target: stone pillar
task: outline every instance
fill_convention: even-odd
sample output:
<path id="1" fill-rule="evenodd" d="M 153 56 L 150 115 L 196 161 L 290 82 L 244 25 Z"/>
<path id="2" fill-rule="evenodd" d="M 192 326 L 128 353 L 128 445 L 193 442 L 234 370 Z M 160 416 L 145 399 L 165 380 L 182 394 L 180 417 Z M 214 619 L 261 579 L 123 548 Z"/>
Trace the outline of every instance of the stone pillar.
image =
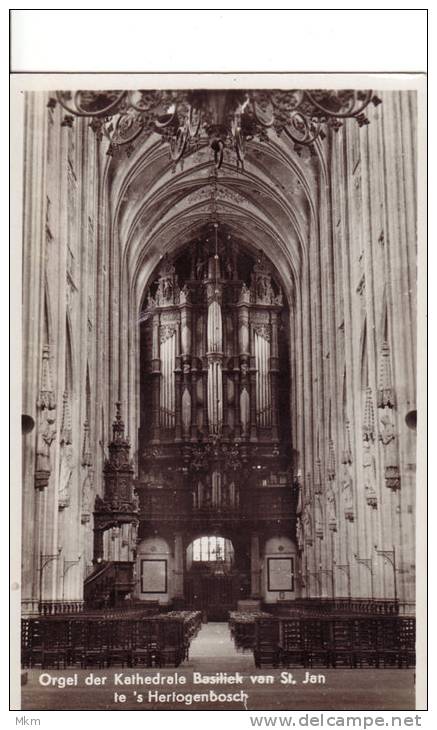
<path id="1" fill-rule="evenodd" d="M 184 597 L 184 554 L 183 535 L 180 533 L 176 533 L 174 540 L 174 592 L 173 597 L 179 599 Z"/>
<path id="2" fill-rule="evenodd" d="M 261 570 L 260 558 L 259 535 L 254 532 L 251 536 L 251 598 L 261 598 L 260 572 Z"/>
<path id="3" fill-rule="evenodd" d="M 237 438 L 241 437 L 241 433 L 242 429 L 241 424 L 240 401 L 241 394 L 240 391 L 240 371 L 238 367 L 234 367 L 233 373 L 234 387 L 234 431 Z"/>
<path id="4" fill-rule="evenodd" d="M 191 372 L 191 441 L 196 442 L 197 440 L 197 378 L 198 376 L 197 369 L 192 367 Z"/>
<path id="5" fill-rule="evenodd" d="M 258 441 L 257 433 L 256 410 L 256 375 L 255 358 L 250 357 L 250 373 L 249 377 L 250 385 L 250 441 Z"/>
<path id="6" fill-rule="evenodd" d="M 273 311 L 271 313 L 271 346 L 270 369 L 271 394 L 272 430 L 272 440 L 276 442 L 279 438 L 278 427 L 278 376 L 279 370 L 278 347 L 278 317 L 277 312 Z"/>
<path id="7" fill-rule="evenodd" d="M 182 382 L 182 412 L 183 438 L 188 439 L 192 431 L 193 411 L 193 394 L 191 370 L 192 330 L 192 325 L 191 306 L 185 303 L 181 307 L 181 328 L 180 332 L 181 352 Z"/>
<path id="8" fill-rule="evenodd" d="M 205 434 L 208 433 L 208 367 L 207 362 L 202 371 L 203 396 L 203 429 Z"/>
<path id="9" fill-rule="evenodd" d="M 159 340 L 159 328 L 160 316 L 158 312 L 155 312 L 153 316 L 153 328 L 152 351 L 152 431 L 152 440 L 159 443 L 160 433 L 160 380 L 161 374 Z"/>
<path id="10" fill-rule="evenodd" d="M 183 391 L 182 372 L 182 368 L 180 350 L 179 335 L 177 329 L 177 349 L 176 356 L 175 379 L 175 441 L 182 441 L 182 395 Z"/>

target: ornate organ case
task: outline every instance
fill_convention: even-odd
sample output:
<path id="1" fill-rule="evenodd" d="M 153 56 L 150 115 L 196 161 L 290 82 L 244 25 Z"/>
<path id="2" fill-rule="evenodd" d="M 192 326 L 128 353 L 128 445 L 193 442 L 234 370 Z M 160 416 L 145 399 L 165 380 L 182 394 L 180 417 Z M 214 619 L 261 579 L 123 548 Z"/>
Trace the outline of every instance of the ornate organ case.
<path id="1" fill-rule="evenodd" d="M 278 347 L 278 334 L 283 306 L 282 292 L 272 276 L 271 265 L 262 253 L 252 256 L 230 244 L 229 240 L 219 241 L 216 228 L 213 240 L 194 243 L 190 249 L 171 261 L 165 258 L 147 294 L 146 306 L 142 314 L 140 463 L 139 468 L 139 486 L 157 490 L 171 485 L 186 490 L 178 496 L 189 510 L 220 513 L 239 510 L 241 506 L 241 485 L 253 481 L 255 468 L 267 473 L 270 480 L 283 483 L 289 478 L 290 453 L 281 448 L 278 384 L 280 355 Z"/>

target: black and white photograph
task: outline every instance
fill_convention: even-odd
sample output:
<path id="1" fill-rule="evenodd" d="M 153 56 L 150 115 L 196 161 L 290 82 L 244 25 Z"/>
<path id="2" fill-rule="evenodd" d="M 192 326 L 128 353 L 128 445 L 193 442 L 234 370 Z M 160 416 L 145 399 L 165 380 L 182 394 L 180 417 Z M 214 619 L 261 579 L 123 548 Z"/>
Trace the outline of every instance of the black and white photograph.
<path id="1" fill-rule="evenodd" d="M 301 77 L 246 77 L 226 87 L 220 77 L 178 79 L 128 78 L 91 77 L 80 91 L 81 78 L 43 79 L 45 88 L 23 92 L 22 472 L 21 705 L 23 709 L 179 710 L 414 709 L 416 648 L 417 200 L 418 89 L 380 88 L 349 87 L 348 78 L 320 78 L 317 88 Z"/>
<path id="2" fill-rule="evenodd" d="M 46 71 L 43 46 L 34 72 L 25 62 L 26 38 L 33 37 L 32 20 L 65 11 L 15 11 L 16 69 L 11 78 L 12 425 L 11 516 L 11 702 L 16 724 L 36 724 L 51 711 L 157 711 L 156 726 L 166 712 L 208 711 L 214 728 L 214 712 L 246 711 L 248 727 L 288 720 L 291 725 L 331 724 L 337 713 L 403 715 L 426 709 L 426 369 L 426 224 L 424 190 L 426 183 L 426 75 L 417 73 L 356 72 L 288 72 L 251 71 L 210 71 L 175 65 L 169 41 L 170 68 L 127 72 L 121 55 L 112 71 L 85 66 L 69 73 L 63 65 Z M 249 11 L 175 11 L 181 22 L 217 18 L 217 35 L 234 18 Z M 90 19 L 113 11 L 66 11 Z M 148 16 L 158 11 L 126 11 L 127 21 Z M 271 11 L 288 19 L 302 11 Z M 338 11 L 322 11 L 330 21 Z"/>

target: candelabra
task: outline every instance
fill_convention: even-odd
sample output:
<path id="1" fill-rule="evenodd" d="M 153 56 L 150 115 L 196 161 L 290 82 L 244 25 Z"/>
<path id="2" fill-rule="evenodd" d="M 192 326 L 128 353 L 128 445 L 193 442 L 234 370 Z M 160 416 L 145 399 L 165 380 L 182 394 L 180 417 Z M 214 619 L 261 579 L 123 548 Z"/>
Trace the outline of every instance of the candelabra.
<path id="1" fill-rule="evenodd" d="M 55 97 L 49 97 L 48 108 L 53 109 L 59 102 L 66 112 L 61 125 L 71 127 L 75 116 L 90 119 L 90 127 L 96 132 L 98 139 L 108 138 L 109 143 L 107 154 L 112 155 L 123 147 L 129 156 L 133 150 L 133 142 L 142 134 L 159 133 L 169 146 L 170 157 L 174 164 L 182 159 L 188 152 L 208 144 L 217 169 L 222 165 L 225 148 L 231 148 L 235 154 L 237 167 L 243 167 L 247 144 L 255 139 L 261 142 L 269 141 L 268 131 L 271 127 L 279 136 L 283 133 L 293 141 L 295 151 L 299 154 L 304 146 L 314 155 L 316 141 L 325 137 L 328 128 L 337 131 L 346 119 L 353 118 L 361 126 L 370 123 L 364 112 L 370 103 L 377 105 L 382 101 L 370 90 L 242 90 L 222 90 L 160 91 L 144 90 L 104 91 L 80 90 L 72 92 L 58 91 Z"/>

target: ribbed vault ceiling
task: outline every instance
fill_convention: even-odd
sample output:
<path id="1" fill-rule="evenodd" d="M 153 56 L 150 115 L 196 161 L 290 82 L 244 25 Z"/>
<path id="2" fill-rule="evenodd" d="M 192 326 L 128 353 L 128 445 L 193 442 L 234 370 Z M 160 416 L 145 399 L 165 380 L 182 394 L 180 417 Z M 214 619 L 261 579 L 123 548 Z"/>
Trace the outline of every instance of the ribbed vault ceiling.
<path id="1" fill-rule="evenodd" d="M 109 192 L 109 207 L 112 236 L 131 290 L 139 303 L 148 278 L 163 254 L 169 253 L 204 234 L 205 226 L 215 218 L 224 226 L 231 236 L 246 246 L 262 250 L 274 263 L 289 295 L 299 280 L 299 274 L 312 232 L 317 229 L 317 204 L 319 195 L 321 163 L 321 147 L 312 158 L 306 150 L 298 158 L 287 139 L 272 136 L 268 143 L 253 142 L 249 145 L 244 171 L 237 171 L 232 151 L 227 151 L 222 167 L 217 172 L 212 162 L 209 148 L 204 146 L 192 151 L 185 159 L 183 168 L 172 169 L 167 148 L 157 135 L 150 135 L 130 158 L 113 158 L 108 163 L 106 173 Z"/>

